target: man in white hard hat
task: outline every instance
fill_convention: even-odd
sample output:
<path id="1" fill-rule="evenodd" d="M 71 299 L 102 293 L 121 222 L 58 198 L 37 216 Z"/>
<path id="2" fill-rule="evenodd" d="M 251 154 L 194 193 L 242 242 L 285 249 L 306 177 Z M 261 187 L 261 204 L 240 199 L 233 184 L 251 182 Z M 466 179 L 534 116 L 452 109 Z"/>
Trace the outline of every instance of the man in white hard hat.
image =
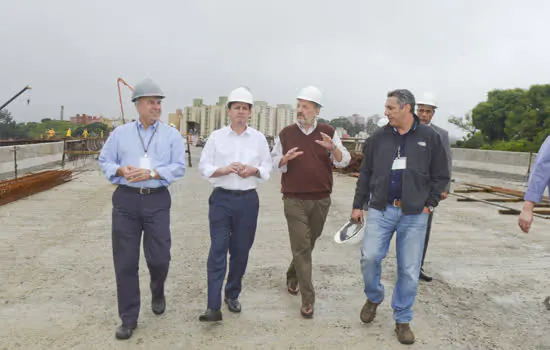
<path id="1" fill-rule="evenodd" d="M 211 244 L 207 264 L 208 288 L 208 299 L 206 311 L 198 317 L 201 322 L 221 321 L 222 288 L 227 268 L 227 252 L 230 256 L 229 269 L 224 295 L 224 300 L 230 312 L 241 312 L 241 305 L 238 299 L 241 291 L 241 282 L 246 269 L 250 250 L 253 244 L 256 231 L 259 207 L 259 200 L 256 187 L 269 179 L 272 166 L 268 143 L 264 135 L 257 130 L 247 125 L 253 106 L 253 96 L 248 89 L 241 87 L 232 91 L 228 97 L 227 105 L 230 124 L 210 134 L 202 152 L 199 164 L 199 170 L 202 176 L 210 181 L 214 189 L 209 199 L 209 215 Z"/>
<path id="2" fill-rule="evenodd" d="M 138 120 L 117 127 L 110 135 L 101 151 L 99 158 L 99 164 L 104 175 L 111 183 L 118 185 L 113 194 L 112 229 L 112 241 L 119 314 L 123 324 L 116 330 L 116 339 L 129 339 L 137 325 L 140 310 L 139 265 L 141 238 L 143 231 L 143 245 L 147 264 L 150 274 L 150 286 L 152 297 L 152 311 L 158 315 L 164 313 L 166 305 L 164 287 L 169 270 L 171 241 L 170 222 L 171 197 L 167 187 L 185 175 L 185 142 L 177 130 L 161 122 L 161 105 L 164 95 L 157 84 L 148 78 L 135 85 L 132 100 L 136 106 L 139 116 Z"/>
<path id="3" fill-rule="evenodd" d="M 449 170 L 450 177 L 452 173 L 452 162 L 450 144 L 448 132 L 432 123 L 432 121 L 435 111 L 438 107 L 434 96 L 429 93 L 425 93 L 422 99 L 417 102 L 417 114 L 422 124 L 428 125 L 440 135 L 444 147 L 447 155 Z M 428 246 L 431 230 L 433 215 L 431 211 L 428 221 L 424 248 L 420 273 L 420 279 L 430 283 L 434 279 L 430 276 L 425 274 L 423 267 L 424 262 Z M 442 195 L 442 200 L 446 199 L 450 191 L 450 181 Z"/>
<path id="4" fill-rule="evenodd" d="M 317 238 L 321 235 L 331 202 L 330 196 L 333 184 L 332 165 L 341 168 L 347 166 L 351 158 L 350 154 L 342 144 L 333 127 L 326 124 L 318 123 L 317 118 L 322 107 L 320 89 L 309 85 L 300 91 L 297 97 L 297 122 L 284 128 L 280 133 L 272 152 L 273 166 L 282 172 L 282 187 L 284 210 L 287 222 L 293 259 L 287 271 L 287 291 L 294 295 L 301 291 L 302 305 L 300 310 L 302 317 L 311 318 L 314 312 L 315 295 L 312 280 L 312 252 Z"/>

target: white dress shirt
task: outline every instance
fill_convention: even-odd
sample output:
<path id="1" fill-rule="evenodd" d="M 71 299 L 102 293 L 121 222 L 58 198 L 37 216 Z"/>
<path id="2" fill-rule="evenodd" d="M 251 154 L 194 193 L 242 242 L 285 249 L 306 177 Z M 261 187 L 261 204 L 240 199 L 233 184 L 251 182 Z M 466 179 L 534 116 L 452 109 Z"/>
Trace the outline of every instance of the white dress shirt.
<path id="1" fill-rule="evenodd" d="M 204 178 L 207 178 L 214 187 L 220 187 L 230 190 L 247 190 L 256 188 L 259 183 L 269 180 L 272 167 L 272 162 L 267 141 L 264 135 L 256 129 L 249 127 L 239 136 L 230 126 L 226 126 L 211 133 L 203 149 L 199 163 L 199 171 Z M 234 162 L 239 162 L 245 165 L 249 165 L 258 169 L 260 177 L 253 175 L 244 179 L 238 175 L 233 173 L 218 177 L 211 177 L 217 169 L 227 166 Z"/>
<path id="2" fill-rule="evenodd" d="M 342 143 L 338 135 L 335 132 L 332 140 L 336 147 L 340 150 L 342 154 L 342 158 L 339 162 L 335 159 L 333 154 L 331 152 L 330 157 L 335 167 L 339 168 L 343 168 L 347 166 L 351 160 L 351 156 L 349 152 Z M 273 162 L 273 168 L 278 170 L 282 173 L 287 173 L 287 164 L 280 167 L 279 166 L 280 161 L 283 156 L 283 150 L 282 145 L 279 138 L 277 138 L 271 154 Z M 306 135 L 310 134 L 316 129 L 317 125 L 317 121 L 315 121 L 311 128 L 307 131 L 300 123 L 296 122 L 301 131 Z M 299 156 L 295 159 L 298 159 L 302 156 Z"/>

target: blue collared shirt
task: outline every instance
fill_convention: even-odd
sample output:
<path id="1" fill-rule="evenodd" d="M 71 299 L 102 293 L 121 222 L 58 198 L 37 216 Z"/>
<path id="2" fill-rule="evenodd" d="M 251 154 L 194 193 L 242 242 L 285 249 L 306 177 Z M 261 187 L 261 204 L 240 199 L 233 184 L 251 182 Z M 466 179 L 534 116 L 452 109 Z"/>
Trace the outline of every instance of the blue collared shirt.
<path id="1" fill-rule="evenodd" d="M 529 179 L 528 188 L 524 196 L 524 200 L 536 203 L 541 201 L 546 188 L 549 184 L 550 178 L 550 136 L 547 136 L 538 153 Z"/>
<path id="2" fill-rule="evenodd" d="M 183 177 L 185 173 L 185 141 L 176 129 L 158 121 L 146 130 L 139 120 L 138 121 L 122 125 L 114 129 L 103 147 L 99 157 L 99 165 L 104 175 L 112 184 L 125 185 L 133 187 L 155 188 L 169 185 L 173 182 Z M 143 139 L 143 143 L 147 149 L 147 155 L 150 160 L 151 169 L 155 170 L 161 178 L 131 183 L 121 176 L 115 176 L 119 167 L 129 165 L 140 167 L 140 160 L 145 154 L 144 147 L 139 138 L 138 129 Z M 153 132 L 157 128 L 156 134 Z"/>

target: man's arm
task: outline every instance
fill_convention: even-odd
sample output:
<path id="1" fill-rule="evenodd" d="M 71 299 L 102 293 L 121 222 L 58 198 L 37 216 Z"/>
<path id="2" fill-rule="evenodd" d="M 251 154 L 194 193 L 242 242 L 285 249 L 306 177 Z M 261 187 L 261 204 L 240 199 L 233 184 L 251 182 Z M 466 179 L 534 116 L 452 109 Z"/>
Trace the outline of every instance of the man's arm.
<path id="1" fill-rule="evenodd" d="M 287 171 L 287 166 L 286 161 L 284 158 L 282 144 L 280 140 L 280 137 L 277 137 L 273 148 L 271 153 L 272 161 L 272 169 L 277 169 L 278 171 L 282 173 L 286 173 Z"/>
<path id="2" fill-rule="evenodd" d="M 158 176 L 154 177 L 165 181 L 170 184 L 177 180 L 182 178 L 185 174 L 186 168 L 185 154 L 186 150 L 185 139 L 178 132 L 174 130 L 169 136 L 171 141 L 170 143 L 171 149 L 170 160 L 170 164 L 154 169 Z"/>
<path id="3" fill-rule="evenodd" d="M 349 163 L 351 159 L 351 155 L 347 149 L 343 144 L 339 136 L 335 132 L 332 140 L 335 146 L 335 150 L 332 152 L 330 157 L 335 167 L 340 168 L 345 168 Z"/>
<path id="4" fill-rule="evenodd" d="M 452 160 L 452 153 L 450 145 L 449 133 L 445 130 L 440 128 L 442 131 L 441 136 L 441 140 L 445 149 L 447 153 L 447 158 L 449 170 L 449 178 L 452 179 L 452 166 L 453 168 Z M 445 190 L 445 192 L 450 193 L 451 182 L 450 180 Z"/>
<path id="5" fill-rule="evenodd" d="M 431 144 L 430 175 L 430 181 L 429 185 L 430 191 L 426 204 L 429 206 L 436 207 L 441 199 L 441 195 L 446 189 L 450 180 L 447 152 L 441 140 L 441 136 L 436 132 L 434 132 L 433 140 Z"/>
<path id="6" fill-rule="evenodd" d="M 257 175 L 261 182 L 269 180 L 271 172 L 273 166 L 272 159 L 269 149 L 269 146 L 267 140 L 263 134 L 259 134 L 262 136 L 262 140 L 260 142 L 260 164 L 258 168 L 258 175 Z"/>
<path id="7" fill-rule="evenodd" d="M 106 179 L 113 183 L 115 183 L 119 180 L 116 178 L 122 176 L 119 171 L 120 165 L 119 166 L 118 149 L 118 130 L 115 128 L 111 133 L 103 146 L 98 159 L 98 162 L 101 170 Z"/>
<path id="8" fill-rule="evenodd" d="M 545 190 L 550 180 L 550 137 L 549 135 L 541 146 L 532 169 L 528 184 L 528 187 L 523 199 L 534 204 L 541 201 Z"/>
<path id="9" fill-rule="evenodd" d="M 201 156 L 198 167 L 200 173 L 203 177 L 208 179 L 214 175 L 217 169 L 218 168 L 214 165 L 215 149 L 215 133 L 211 133 L 202 150 Z"/>
<path id="10" fill-rule="evenodd" d="M 356 186 L 355 194 L 353 202 L 353 209 L 358 209 L 362 210 L 366 202 L 368 202 L 370 193 L 369 189 L 370 179 L 372 172 L 372 136 L 366 139 L 363 151 L 363 157 L 359 173 L 359 177 L 357 181 Z"/>

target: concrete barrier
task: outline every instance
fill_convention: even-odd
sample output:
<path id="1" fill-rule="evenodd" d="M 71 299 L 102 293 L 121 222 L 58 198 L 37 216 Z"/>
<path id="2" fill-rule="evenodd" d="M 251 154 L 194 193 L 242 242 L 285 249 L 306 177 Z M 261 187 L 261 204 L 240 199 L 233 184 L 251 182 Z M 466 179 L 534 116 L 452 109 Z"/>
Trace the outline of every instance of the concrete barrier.
<path id="1" fill-rule="evenodd" d="M 17 172 L 19 176 L 32 172 L 54 167 L 61 165 L 63 154 L 63 142 L 53 142 L 49 143 L 31 144 L 26 145 L 8 146 L 0 147 L 0 178 L 3 179 L 14 177 L 15 169 L 15 164 L 17 164 Z"/>
<path id="2" fill-rule="evenodd" d="M 530 169 L 533 166 L 537 153 L 498 151 L 456 148 L 452 148 L 453 168 L 454 171 L 474 173 L 484 176 L 503 178 L 515 181 L 525 181 L 530 173 Z"/>
<path id="3" fill-rule="evenodd" d="M 537 153 L 515 152 L 469 149 L 457 148 L 452 148 L 453 167 L 453 171 L 458 172 L 464 172 L 476 174 L 481 176 L 494 177 L 506 179 L 513 181 L 526 181 L 530 172 L 530 168 L 533 166 Z M 355 139 L 349 138 L 347 139 L 342 139 L 344 146 L 351 152 L 362 152 L 362 148 L 364 141 L 363 139 Z"/>

